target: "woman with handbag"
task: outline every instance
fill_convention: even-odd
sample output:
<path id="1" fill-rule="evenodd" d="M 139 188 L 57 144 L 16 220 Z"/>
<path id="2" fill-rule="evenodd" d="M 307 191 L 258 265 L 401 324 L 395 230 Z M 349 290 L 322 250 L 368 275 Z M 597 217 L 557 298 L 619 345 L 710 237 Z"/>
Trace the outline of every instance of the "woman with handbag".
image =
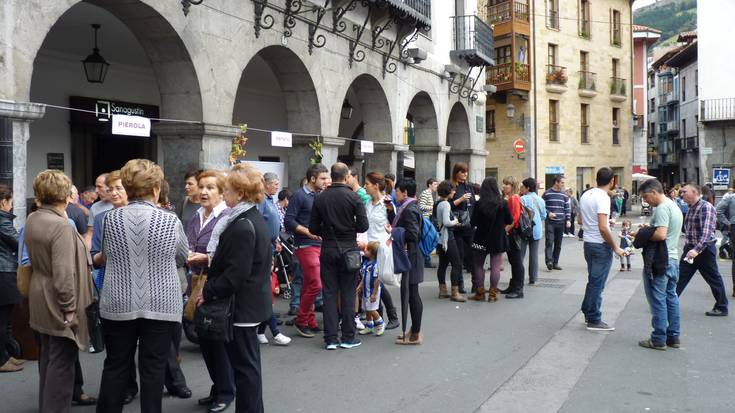
<path id="1" fill-rule="evenodd" d="M 460 224 L 454 228 L 454 233 L 459 254 L 461 261 L 466 272 L 472 273 L 473 263 L 472 251 L 471 247 L 473 239 L 473 229 L 470 224 L 471 213 L 472 209 L 476 202 L 472 186 L 468 181 L 468 165 L 463 162 L 457 162 L 453 168 L 451 180 L 455 190 L 455 194 L 451 199 L 452 211 L 457 218 Z M 459 286 L 459 293 L 466 294 L 462 276 Z M 473 290 L 477 286 L 473 285 Z"/>
<path id="2" fill-rule="evenodd" d="M 185 311 L 185 316 L 190 322 L 194 320 L 195 303 L 207 278 L 209 267 L 209 257 L 207 253 L 207 246 L 211 238 L 213 230 L 219 221 L 229 216 L 231 210 L 224 201 L 222 197 L 224 191 L 225 177 L 221 172 L 213 170 L 206 170 L 199 173 L 196 177 L 198 181 L 198 196 L 200 208 L 196 212 L 190 221 L 186 232 L 189 248 L 188 268 L 192 275 L 191 289 Z M 224 342 L 210 340 L 205 337 L 198 337 L 200 347 L 208 372 L 213 384 L 208 396 L 198 400 L 198 405 L 209 406 L 211 412 L 222 411 L 228 407 L 234 399 L 235 391 L 234 374 L 229 360 Z"/>
<path id="3" fill-rule="evenodd" d="M 439 200 L 434 209 L 436 216 L 436 221 L 440 228 L 440 241 L 437 250 L 439 257 L 439 263 L 437 272 L 437 276 L 439 283 L 439 294 L 438 298 L 449 298 L 453 301 L 460 302 L 466 302 L 467 298 L 459 292 L 459 287 L 462 276 L 462 264 L 460 258 L 456 240 L 453 229 L 460 223 L 451 212 L 451 207 L 448 200 L 451 199 L 455 191 L 451 181 L 442 181 L 437 188 L 437 192 Z M 446 285 L 446 271 L 449 264 L 452 267 L 450 276 L 451 286 L 451 295 L 448 293 Z"/>
<path id="4" fill-rule="evenodd" d="M 18 265 L 17 259 L 18 243 L 18 234 L 13 224 L 14 216 L 11 212 L 13 205 L 12 199 L 13 195 L 12 189 L 5 185 L 0 183 L 0 372 L 15 372 L 23 369 L 23 362 L 12 357 L 7 350 L 7 344 L 11 338 L 8 326 L 11 321 L 11 317 L 14 305 L 21 302 L 22 298 L 17 287 L 16 272 Z"/>
<path id="5" fill-rule="evenodd" d="M 508 250 L 509 242 L 505 227 L 513 222 L 507 204 L 502 198 L 495 178 L 487 176 L 480 187 L 480 199 L 473 210 L 471 219 L 472 225 L 476 228 L 472 245 L 473 251 L 473 283 L 477 286 L 475 294 L 467 298 L 476 301 L 484 301 L 486 291 L 484 287 L 485 272 L 484 265 L 487 256 L 490 255 L 490 287 L 488 291 L 488 302 L 497 301 L 498 285 L 502 263 L 502 255 Z"/>
<path id="6" fill-rule="evenodd" d="M 386 242 L 390 239 L 390 223 L 394 215 L 394 211 L 391 198 L 386 196 L 384 192 L 386 185 L 385 179 L 383 174 L 379 172 L 371 172 L 366 175 L 365 182 L 365 189 L 372 199 L 366 205 L 366 210 L 369 226 L 367 233 L 367 241 L 377 241 L 381 242 L 381 248 L 385 248 L 384 252 L 389 253 L 392 260 L 392 251 L 390 247 Z M 386 330 L 397 328 L 400 325 L 397 314 L 397 309 L 393 303 L 391 295 L 387 288 L 382 288 L 380 294 L 381 301 L 385 307 L 388 319 L 386 326 Z M 378 310 L 382 317 L 382 308 Z M 391 206 L 390 211 L 387 207 L 388 203 Z M 379 274 L 382 268 L 378 268 Z"/>
<path id="7" fill-rule="evenodd" d="M 128 205 L 106 212 L 102 237 L 102 261 L 105 265 L 104 286 L 101 291 L 100 308 L 106 351 L 106 357 L 102 374 L 97 413 L 116 413 L 122 411 L 126 389 L 137 346 L 140 383 L 140 398 L 141 412 L 160 412 L 166 365 L 174 332 L 182 318 L 182 294 L 177 267 L 183 265 L 187 257 L 186 235 L 177 216 L 156 207 L 163 178 L 162 169 L 150 160 L 134 159 L 127 162 L 120 172 L 121 181 L 128 198 Z"/>
<path id="8" fill-rule="evenodd" d="M 210 331 L 217 334 L 208 338 L 223 341 L 233 369 L 236 388 L 236 412 L 263 413 L 262 382 L 259 342 L 257 338 L 257 328 L 260 323 L 269 319 L 272 314 L 270 273 L 272 259 L 271 254 L 271 235 L 263 217 L 256 207 L 264 198 L 264 181 L 261 173 L 250 164 L 239 164 L 234 166 L 225 181 L 223 194 L 226 203 L 232 210 L 228 217 L 219 222 L 212 235 L 210 247 L 216 246 L 209 269 L 207 281 L 197 300 L 197 330 L 200 337 L 207 338 L 204 330 L 199 328 L 202 314 L 207 314 L 211 325 L 225 324 L 225 331 Z M 227 309 L 223 312 L 218 310 L 222 307 Z"/>
<path id="9" fill-rule="evenodd" d="M 524 285 L 524 274 L 523 257 L 521 251 L 521 244 L 520 235 L 518 232 L 520 225 L 520 218 L 522 210 L 522 206 L 520 198 L 518 194 L 519 186 L 518 182 L 514 176 L 508 176 L 503 179 L 502 192 L 514 222 L 505 226 L 509 241 L 507 253 L 508 258 L 511 268 L 511 278 L 508 289 L 501 291 L 509 299 L 519 299 L 524 297 L 523 289 Z"/>
<path id="10" fill-rule="evenodd" d="M 30 327 L 38 333 L 40 345 L 39 374 L 39 412 L 69 412 L 73 398 L 75 375 L 75 366 L 79 351 L 89 351 L 88 323 L 85 310 L 92 302 L 92 280 L 90 272 L 91 260 L 84 239 L 68 221 L 65 210 L 71 193 L 72 184 L 67 176 L 56 170 L 47 170 L 38 174 L 33 183 L 34 194 L 40 205 L 39 209 L 28 217 L 24 232 L 24 241 L 32 267 L 29 291 Z"/>

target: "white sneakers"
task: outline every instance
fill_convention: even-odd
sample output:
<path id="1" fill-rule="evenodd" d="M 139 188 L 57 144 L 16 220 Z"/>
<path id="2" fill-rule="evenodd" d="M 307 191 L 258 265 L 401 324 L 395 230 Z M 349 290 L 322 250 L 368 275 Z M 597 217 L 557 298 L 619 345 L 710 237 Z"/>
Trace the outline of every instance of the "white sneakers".
<path id="1" fill-rule="evenodd" d="M 285 334 L 280 333 L 274 337 L 274 343 L 277 345 L 287 346 L 291 341 L 291 338 L 284 335 Z"/>
<path id="2" fill-rule="evenodd" d="M 274 344 L 283 346 L 287 346 L 291 341 L 291 338 L 288 337 L 281 333 L 280 333 L 273 338 L 274 342 Z M 257 334 L 257 337 L 260 344 L 268 344 L 269 342 L 265 335 L 266 334 Z"/>
<path id="3" fill-rule="evenodd" d="M 365 329 L 365 325 L 360 321 L 359 315 L 355 317 L 355 321 L 357 331 Z"/>

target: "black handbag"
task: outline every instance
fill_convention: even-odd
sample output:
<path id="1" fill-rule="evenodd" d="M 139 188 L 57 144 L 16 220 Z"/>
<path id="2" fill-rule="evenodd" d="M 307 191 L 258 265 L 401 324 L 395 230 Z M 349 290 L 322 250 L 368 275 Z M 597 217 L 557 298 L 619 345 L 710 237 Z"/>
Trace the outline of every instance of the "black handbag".
<path id="1" fill-rule="evenodd" d="M 85 310 L 87 320 L 89 339 L 89 353 L 99 353 L 105 351 L 105 346 L 101 320 L 98 300 L 94 300 Z"/>
<path id="2" fill-rule="evenodd" d="M 205 339 L 213 341 L 221 341 L 228 342 L 233 339 L 233 323 L 234 295 L 227 298 L 203 302 L 195 311 L 194 322 L 196 332 L 199 339 Z"/>
<path id="3" fill-rule="evenodd" d="M 356 272 L 361 269 L 362 263 L 362 258 L 360 250 L 354 247 L 352 247 L 343 250 L 340 245 L 335 234 L 334 229 L 332 225 L 330 225 L 330 230 L 335 241 L 335 243 L 342 259 L 342 263 L 346 271 L 351 272 Z"/>

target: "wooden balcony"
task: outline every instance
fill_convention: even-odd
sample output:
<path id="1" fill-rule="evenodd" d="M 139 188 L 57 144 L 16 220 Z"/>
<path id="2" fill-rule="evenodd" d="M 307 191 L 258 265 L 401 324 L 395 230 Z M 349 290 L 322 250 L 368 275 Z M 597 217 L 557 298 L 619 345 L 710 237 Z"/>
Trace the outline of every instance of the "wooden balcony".
<path id="1" fill-rule="evenodd" d="M 530 72 L 530 68 L 528 64 L 523 64 L 516 62 L 496 65 L 486 68 L 486 83 L 496 86 L 498 92 L 513 90 L 517 90 L 530 91 L 531 85 Z"/>
<path id="2" fill-rule="evenodd" d="M 494 36 L 498 37 L 513 33 L 523 34 L 530 37 L 530 16 L 532 11 L 529 5 L 529 0 L 509 0 L 502 3 L 488 6 L 488 24 L 494 25 Z"/>

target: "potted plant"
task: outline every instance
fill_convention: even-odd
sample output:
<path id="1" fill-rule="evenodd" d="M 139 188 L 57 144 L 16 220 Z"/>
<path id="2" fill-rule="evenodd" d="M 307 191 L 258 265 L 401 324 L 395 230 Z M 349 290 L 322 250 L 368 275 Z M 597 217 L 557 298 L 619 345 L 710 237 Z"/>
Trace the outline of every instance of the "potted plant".
<path id="1" fill-rule="evenodd" d="M 231 150 L 229 158 L 230 165 L 234 165 L 238 159 L 244 157 L 247 152 L 245 149 L 245 145 L 249 139 L 244 135 L 247 131 L 247 124 L 241 124 L 239 134 L 232 139 Z"/>
<path id="2" fill-rule="evenodd" d="M 309 145 L 313 152 L 313 156 L 310 159 L 310 164 L 313 165 L 322 162 L 322 144 L 317 137 L 314 141 L 310 142 Z"/>

